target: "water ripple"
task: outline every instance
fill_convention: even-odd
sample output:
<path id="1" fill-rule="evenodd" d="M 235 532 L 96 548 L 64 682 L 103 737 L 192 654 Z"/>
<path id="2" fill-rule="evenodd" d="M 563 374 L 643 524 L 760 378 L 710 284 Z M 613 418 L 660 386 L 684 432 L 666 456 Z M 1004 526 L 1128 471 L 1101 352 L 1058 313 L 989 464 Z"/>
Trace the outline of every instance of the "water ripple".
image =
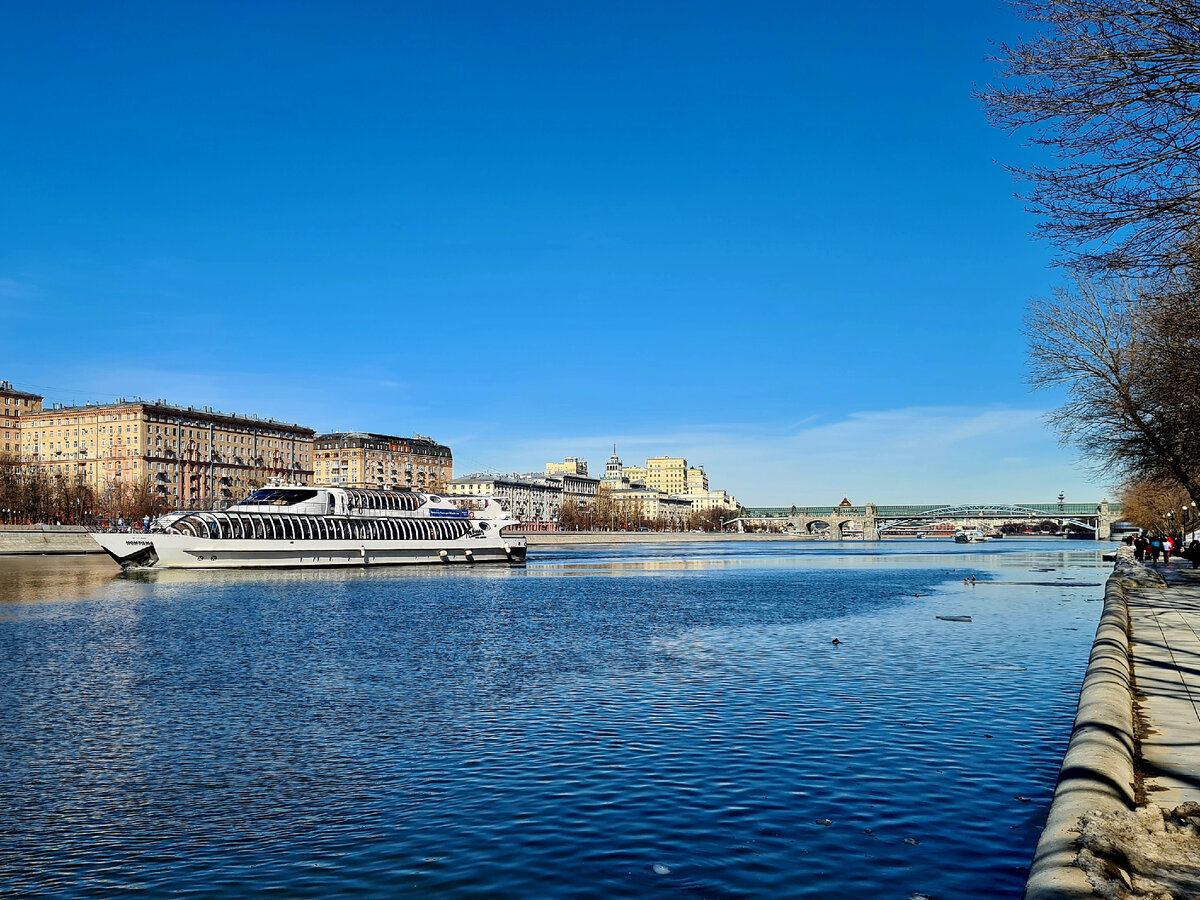
<path id="1" fill-rule="evenodd" d="M 50 570 L 40 563 L 0 561 L 7 599 L 0 608 L 0 791 L 10 802 L 0 829 L 0 884 L 23 896 L 92 897 L 136 890 L 146 896 L 317 896 L 398 893 L 444 897 L 973 897 L 987 883 L 989 896 L 1018 898 L 1057 773 L 1100 606 L 1075 601 L 1095 599 L 1102 574 L 1095 551 L 1013 544 L 993 553 L 909 547 L 893 552 L 735 544 L 673 549 L 584 549 L 548 555 L 525 570 L 340 573 L 216 573 L 217 577 L 115 578 L 93 559 Z M 970 615 L 970 624 L 939 621 L 937 615 Z M 1069 570 L 1051 585 L 1043 570 Z"/>

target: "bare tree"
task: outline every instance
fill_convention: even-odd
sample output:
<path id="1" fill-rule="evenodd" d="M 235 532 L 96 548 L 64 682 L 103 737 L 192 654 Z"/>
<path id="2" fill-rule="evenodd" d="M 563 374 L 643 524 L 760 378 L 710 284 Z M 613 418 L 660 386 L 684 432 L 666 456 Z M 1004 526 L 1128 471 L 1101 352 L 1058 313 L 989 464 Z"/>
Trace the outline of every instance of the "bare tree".
<path id="1" fill-rule="evenodd" d="M 1160 276 L 1186 261 L 1200 259 L 1200 0 L 1020 0 L 1025 16 L 1042 30 L 1035 38 L 999 48 L 1002 84 L 979 91 L 994 125 L 1031 132 L 1031 143 L 1049 153 L 1055 164 L 1009 168 L 1029 183 L 1027 200 L 1042 220 L 1038 230 L 1065 250 L 1069 260 L 1086 271 L 1123 271 Z"/>
<path id="2" fill-rule="evenodd" d="M 1172 300 L 1142 291 L 1134 282 L 1118 279 L 1094 282 L 1080 279 L 1072 289 L 1058 289 L 1052 299 L 1033 302 L 1025 320 L 1030 349 L 1030 381 L 1037 387 L 1065 387 L 1067 399 L 1048 416 L 1065 441 L 1079 447 L 1098 467 L 1129 483 L 1146 480 L 1180 486 L 1193 500 L 1200 501 L 1200 419 L 1197 396 L 1200 391 L 1200 360 L 1188 357 L 1187 346 L 1200 337 L 1200 319 L 1180 322 Z"/>

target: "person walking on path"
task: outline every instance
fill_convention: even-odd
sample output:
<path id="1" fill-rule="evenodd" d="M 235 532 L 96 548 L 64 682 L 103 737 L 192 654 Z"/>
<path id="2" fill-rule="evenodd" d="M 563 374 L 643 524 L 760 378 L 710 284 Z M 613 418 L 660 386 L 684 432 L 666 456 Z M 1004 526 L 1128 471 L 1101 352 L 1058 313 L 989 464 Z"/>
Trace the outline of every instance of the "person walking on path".
<path id="1" fill-rule="evenodd" d="M 1161 552 L 1162 545 L 1160 539 L 1156 538 L 1151 539 L 1149 549 L 1152 564 L 1157 566 L 1159 556 Z"/>
<path id="2" fill-rule="evenodd" d="M 1164 565 L 1169 565 L 1173 547 L 1173 543 L 1170 535 L 1163 538 L 1162 543 L 1163 557 Z"/>
<path id="3" fill-rule="evenodd" d="M 1147 541 L 1144 535 L 1138 534 L 1134 539 L 1132 544 L 1136 561 L 1144 561 L 1145 554 L 1147 547 Z"/>

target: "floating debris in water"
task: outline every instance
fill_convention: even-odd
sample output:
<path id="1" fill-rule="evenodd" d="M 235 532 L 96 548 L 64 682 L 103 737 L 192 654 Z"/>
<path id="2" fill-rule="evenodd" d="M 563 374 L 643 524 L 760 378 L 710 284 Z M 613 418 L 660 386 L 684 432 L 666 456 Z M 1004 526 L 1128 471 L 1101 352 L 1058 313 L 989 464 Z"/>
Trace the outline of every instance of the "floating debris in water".
<path id="1" fill-rule="evenodd" d="M 834 645 L 838 645 L 842 642 L 837 638 L 835 637 L 832 641 L 833 646 Z"/>
<path id="2" fill-rule="evenodd" d="M 920 843 L 919 839 L 913 837 L 909 837 L 904 839 L 904 844 L 914 846 Z"/>
<path id="3" fill-rule="evenodd" d="M 933 900 L 932 895 L 927 894 L 920 892 L 913 892 L 910 896 L 910 900 Z"/>
<path id="4" fill-rule="evenodd" d="M 1019 795 L 1015 795 L 1013 798 L 1021 802 L 1027 803 L 1031 802 L 1031 798 Z"/>
<path id="5" fill-rule="evenodd" d="M 821 820 L 816 820 L 816 824 L 824 826 L 832 826 L 832 821 L 828 819 L 819 819 Z"/>
<path id="6" fill-rule="evenodd" d="M 665 875 L 670 874 L 671 870 L 668 866 L 660 864 L 654 864 L 653 869 L 654 873 L 658 875 Z"/>
<path id="7" fill-rule="evenodd" d="M 972 616 L 939 616 L 941 615 L 935 617 L 941 621 L 956 622 L 964 622 L 968 623 L 972 622 Z"/>

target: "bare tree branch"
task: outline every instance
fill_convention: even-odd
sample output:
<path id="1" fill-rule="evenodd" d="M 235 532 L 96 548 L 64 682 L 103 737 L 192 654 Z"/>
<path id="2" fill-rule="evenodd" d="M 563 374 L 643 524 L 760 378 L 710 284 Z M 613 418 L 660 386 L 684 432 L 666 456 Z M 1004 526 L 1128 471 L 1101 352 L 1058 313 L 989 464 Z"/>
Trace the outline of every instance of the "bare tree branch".
<path id="1" fill-rule="evenodd" d="M 1032 144 L 1046 149 L 1058 161 L 1054 166 L 1008 167 L 1028 184 L 1027 201 L 1041 219 L 1039 230 L 1065 251 L 1066 260 L 1087 271 L 1130 271 L 1159 276 L 1200 251 L 1200 0 L 1023 0 L 1020 5 L 1026 18 L 1041 28 L 1037 38 L 998 47 L 1001 83 L 978 92 L 994 124 L 1013 131 L 1026 131 Z"/>

